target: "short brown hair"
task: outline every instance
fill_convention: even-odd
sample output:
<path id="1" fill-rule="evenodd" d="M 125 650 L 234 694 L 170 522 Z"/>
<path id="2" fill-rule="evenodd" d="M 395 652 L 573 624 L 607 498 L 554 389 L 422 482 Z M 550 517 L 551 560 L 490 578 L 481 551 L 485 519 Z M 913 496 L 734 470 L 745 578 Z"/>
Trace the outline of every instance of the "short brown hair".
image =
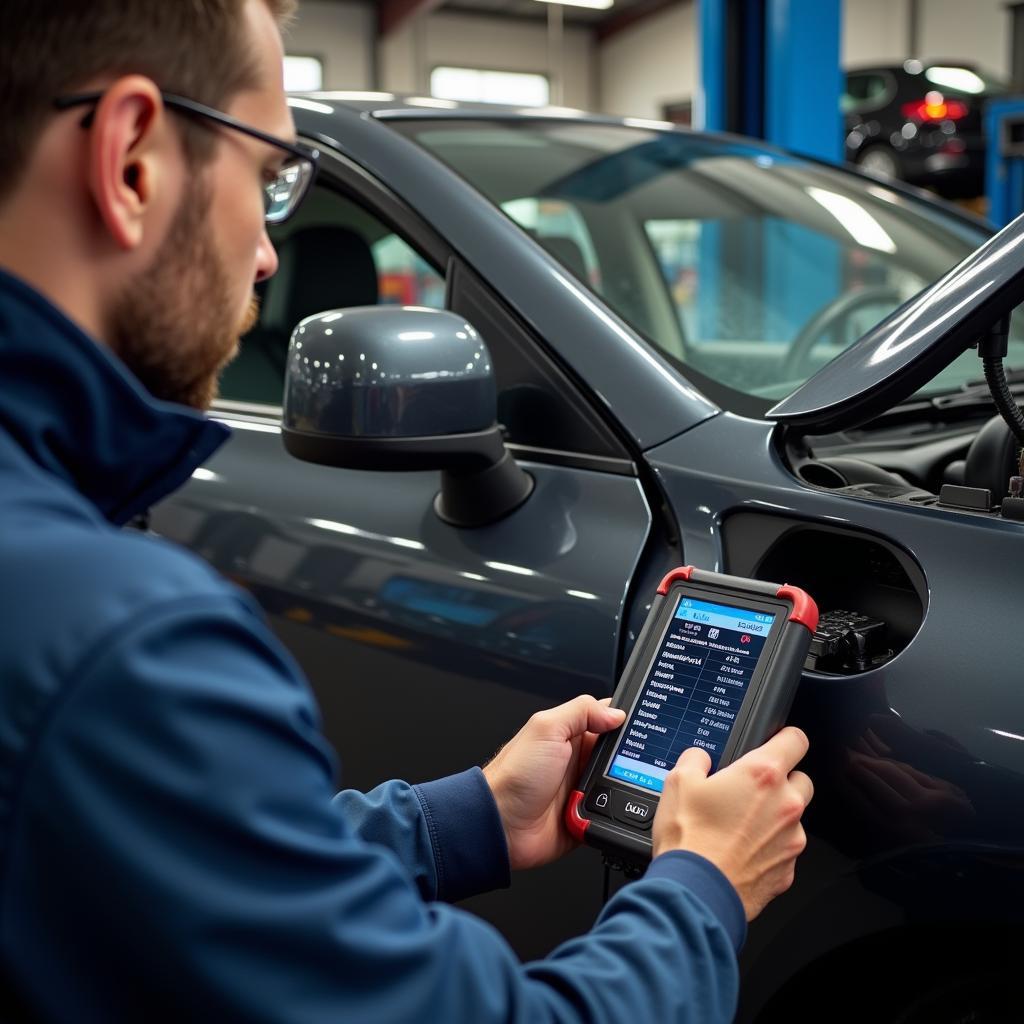
<path id="1" fill-rule="evenodd" d="M 160 88 L 219 108 L 237 93 L 254 83 L 253 63 L 240 30 L 244 0 L 0 0 L 0 149 L 9 172 L 0 177 L 0 202 L 13 191 L 29 159 L 46 118 L 53 114 L 53 100 L 101 76 L 137 73 L 151 77 Z M 282 27 L 293 14 L 297 0 L 263 0 Z M 205 156 L 199 132 L 191 132 L 189 149 L 195 159 Z"/>

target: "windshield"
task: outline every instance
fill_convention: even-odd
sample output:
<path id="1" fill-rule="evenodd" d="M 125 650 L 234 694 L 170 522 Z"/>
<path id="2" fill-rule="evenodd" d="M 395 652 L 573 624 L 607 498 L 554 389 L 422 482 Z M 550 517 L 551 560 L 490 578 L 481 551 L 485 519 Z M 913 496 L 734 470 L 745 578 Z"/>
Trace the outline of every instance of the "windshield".
<path id="1" fill-rule="evenodd" d="M 812 163 L 745 141 L 656 129 L 525 117 L 521 119 L 391 121 L 391 125 L 440 158 L 495 203 L 720 404 L 743 412 L 751 408 L 750 399 L 781 399 L 906 300 L 958 263 L 987 237 L 982 229 L 934 204 L 915 199 L 836 168 Z M 968 352 L 928 385 L 925 392 L 949 390 L 981 377 L 978 357 Z M 1008 363 L 1024 366 L 1024 341 L 1015 329 Z"/>

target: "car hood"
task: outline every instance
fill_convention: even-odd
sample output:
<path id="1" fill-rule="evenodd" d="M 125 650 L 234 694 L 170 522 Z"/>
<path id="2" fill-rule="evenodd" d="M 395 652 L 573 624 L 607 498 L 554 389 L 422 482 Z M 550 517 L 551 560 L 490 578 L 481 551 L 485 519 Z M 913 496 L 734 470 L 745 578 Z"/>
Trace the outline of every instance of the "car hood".
<path id="1" fill-rule="evenodd" d="M 904 304 L 767 413 L 768 418 L 816 433 L 853 427 L 874 418 L 910 396 L 969 347 L 1000 318 L 1009 314 L 1024 298 L 1024 214 L 1005 227 L 935 283 Z"/>

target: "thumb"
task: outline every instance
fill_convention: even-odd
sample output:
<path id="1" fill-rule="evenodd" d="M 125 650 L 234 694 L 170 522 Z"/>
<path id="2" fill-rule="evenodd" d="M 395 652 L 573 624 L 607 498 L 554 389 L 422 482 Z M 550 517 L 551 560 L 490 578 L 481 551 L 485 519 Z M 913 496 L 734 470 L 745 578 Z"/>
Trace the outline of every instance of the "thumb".
<path id="1" fill-rule="evenodd" d="M 588 732 L 603 733 L 609 731 L 622 725 L 626 717 L 625 709 L 610 707 L 611 697 L 600 700 L 595 713 L 589 716 L 588 725 Z"/>
<path id="2" fill-rule="evenodd" d="M 601 701 L 589 695 L 583 695 L 540 714 L 550 722 L 568 739 L 579 736 L 586 732 L 603 733 L 621 725 L 625 718 L 625 712 L 608 706 L 607 700 Z"/>
<path id="3" fill-rule="evenodd" d="M 706 779 L 710 772 L 712 764 L 709 754 L 704 750 L 698 747 L 689 747 L 683 751 L 678 760 L 674 772 L 679 774 L 683 779 L 694 780 Z"/>

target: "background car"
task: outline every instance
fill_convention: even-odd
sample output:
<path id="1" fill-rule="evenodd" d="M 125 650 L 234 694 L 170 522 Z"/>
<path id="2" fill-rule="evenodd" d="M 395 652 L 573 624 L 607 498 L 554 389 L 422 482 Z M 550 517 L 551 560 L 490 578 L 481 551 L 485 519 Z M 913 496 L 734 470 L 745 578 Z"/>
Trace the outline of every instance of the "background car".
<path id="1" fill-rule="evenodd" d="M 972 198 L 984 193 L 985 143 L 983 128 L 984 101 L 1007 91 L 1002 83 L 961 62 L 927 63 L 910 59 L 900 64 L 852 69 L 846 72 L 842 108 L 844 118 L 845 158 L 869 173 L 930 188 L 946 198 Z"/>
<path id="2" fill-rule="evenodd" d="M 316 94 L 292 99 L 299 134 L 324 150 L 322 174 L 305 208 L 275 233 L 281 271 L 265 285 L 261 320 L 226 373 L 214 415 L 235 427 L 234 437 L 180 492 L 153 510 L 154 529 L 191 547 L 256 596 L 312 681 L 348 786 L 366 788 L 393 776 L 418 781 L 486 761 L 532 712 L 580 693 L 610 694 L 664 572 L 683 563 L 806 587 L 825 612 L 856 612 L 884 624 L 884 637 L 860 660 L 819 661 L 805 674 L 792 718 L 810 733 L 816 796 L 805 819 L 810 839 L 793 887 L 753 925 L 742 958 L 741 1020 L 1003 1021 L 1024 915 L 1024 691 L 1019 684 L 1022 524 L 938 501 L 943 482 L 1004 488 L 1016 452 L 999 431 L 974 352 L 953 357 L 1023 294 L 1020 228 L 995 238 L 972 217 L 860 176 L 747 141 L 606 118 Z M 287 339 L 299 319 L 334 309 L 341 339 L 344 310 L 395 301 L 455 311 L 484 338 L 507 449 L 535 484 L 530 497 L 491 525 L 455 527 L 436 514 L 439 473 L 344 469 L 298 461 L 282 449 L 280 419 L 286 366 L 330 383 L 331 366 L 306 364 Z M 529 958 L 588 928 L 602 904 L 601 857 L 583 848 L 555 865 L 517 877 L 512 890 L 469 901 Z M 1024 368 L 1024 340 L 1014 324 L 1008 345 L 1010 370 Z M 369 358 L 366 387 L 387 395 L 387 369 Z M 948 276 L 981 245 L 981 261 Z"/>

